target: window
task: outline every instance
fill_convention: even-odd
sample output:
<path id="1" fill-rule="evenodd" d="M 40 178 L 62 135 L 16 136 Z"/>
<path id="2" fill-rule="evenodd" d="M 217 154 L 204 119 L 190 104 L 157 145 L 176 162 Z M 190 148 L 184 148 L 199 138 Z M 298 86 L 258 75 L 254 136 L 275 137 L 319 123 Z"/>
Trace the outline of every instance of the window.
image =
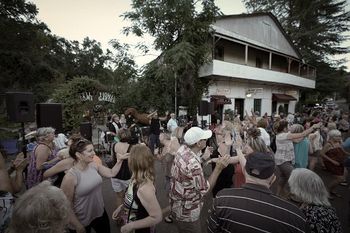
<path id="1" fill-rule="evenodd" d="M 259 112 L 259 115 L 261 115 L 261 99 L 254 99 L 254 112 Z"/>
<path id="2" fill-rule="evenodd" d="M 221 60 L 223 61 L 224 59 L 224 47 L 222 46 L 217 46 L 216 48 L 215 46 L 215 50 L 214 59 Z"/>

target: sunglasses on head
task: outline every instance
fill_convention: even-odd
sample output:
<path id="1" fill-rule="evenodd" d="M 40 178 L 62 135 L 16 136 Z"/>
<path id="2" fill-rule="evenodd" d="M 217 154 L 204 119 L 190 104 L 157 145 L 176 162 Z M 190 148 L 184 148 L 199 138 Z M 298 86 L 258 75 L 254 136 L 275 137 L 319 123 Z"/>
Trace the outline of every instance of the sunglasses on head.
<path id="1" fill-rule="evenodd" d="M 82 144 L 91 143 L 86 139 L 81 139 L 75 144 L 78 146 Z"/>

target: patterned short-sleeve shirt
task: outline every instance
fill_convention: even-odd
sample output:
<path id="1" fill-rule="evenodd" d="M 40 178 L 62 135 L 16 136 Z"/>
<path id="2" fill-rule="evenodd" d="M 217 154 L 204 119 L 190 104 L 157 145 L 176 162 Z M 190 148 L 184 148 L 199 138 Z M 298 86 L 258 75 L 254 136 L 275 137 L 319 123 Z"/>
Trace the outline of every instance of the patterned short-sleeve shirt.
<path id="1" fill-rule="evenodd" d="M 170 183 L 171 187 L 170 194 L 170 199 L 172 212 L 178 221 L 193 222 L 199 219 L 201 209 L 203 205 L 202 199 L 209 189 L 209 183 L 204 176 L 201 164 L 201 160 L 199 156 L 195 154 L 192 150 L 185 145 L 182 145 L 179 149 L 175 157 L 171 172 L 171 178 Z"/>
<path id="2" fill-rule="evenodd" d="M 276 147 L 277 149 L 275 155 L 275 161 L 276 165 L 280 165 L 284 163 L 285 162 L 292 162 L 293 165 L 295 163 L 295 159 L 294 148 L 292 140 L 288 139 L 288 137 L 289 133 L 281 133 L 276 135 Z"/>

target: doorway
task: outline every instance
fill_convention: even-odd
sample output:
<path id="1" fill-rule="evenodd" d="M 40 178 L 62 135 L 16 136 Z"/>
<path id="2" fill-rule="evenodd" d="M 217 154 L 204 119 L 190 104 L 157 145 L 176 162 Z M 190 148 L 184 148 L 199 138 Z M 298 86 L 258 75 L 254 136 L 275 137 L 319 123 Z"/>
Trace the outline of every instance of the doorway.
<path id="1" fill-rule="evenodd" d="M 240 120 L 243 120 L 244 114 L 244 99 L 235 99 L 235 113 L 240 115 Z"/>

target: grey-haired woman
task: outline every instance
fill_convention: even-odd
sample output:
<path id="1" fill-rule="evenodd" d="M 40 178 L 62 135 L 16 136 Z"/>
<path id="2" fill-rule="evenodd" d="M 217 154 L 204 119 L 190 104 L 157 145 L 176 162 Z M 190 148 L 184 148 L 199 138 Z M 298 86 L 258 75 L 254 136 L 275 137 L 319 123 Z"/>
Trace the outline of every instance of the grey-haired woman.
<path id="1" fill-rule="evenodd" d="M 53 142 L 55 137 L 55 129 L 51 127 L 41 127 L 43 128 L 38 128 L 36 133 L 37 143 L 33 151 L 29 156 L 29 164 L 28 166 L 26 184 L 28 189 L 43 181 L 43 171 L 59 161 L 61 158 L 56 156 L 57 151 Z"/>
<path id="2" fill-rule="evenodd" d="M 331 205 L 328 199 L 329 195 L 327 190 L 321 178 L 314 172 L 310 170 L 303 168 L 295 168 L 292 172 L 289 178 L 288 183 L 290 187 L 290 192 L 292 196 L 292 200 L 298 203 L 305 216 L 311 232 L 330 232 L 339 233 L 343 232 L 341 226 L 341 224 L 335 210 Z"/>

